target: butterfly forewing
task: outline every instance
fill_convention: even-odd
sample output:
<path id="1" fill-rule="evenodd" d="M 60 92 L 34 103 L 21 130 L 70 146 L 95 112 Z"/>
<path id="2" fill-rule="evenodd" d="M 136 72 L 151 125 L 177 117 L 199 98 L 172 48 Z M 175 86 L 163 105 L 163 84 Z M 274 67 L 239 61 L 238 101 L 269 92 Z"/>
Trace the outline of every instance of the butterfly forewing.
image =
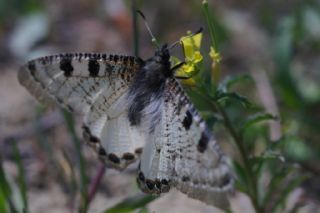
<path id="1" fill-rule="evenodd" d="M 205 123 L 193 106 L 179 84 L 175 79 L 168 79 L 166 83 L 166 89 L 163 99 L 163 106 L 161 116 L 161 120 L 155 128 L 155 131 L 150 133 L 148 143 L 145 148 L 147 151 L 143 152 L 141 161 L 140 170 L 137 180 L 142 190 L 148 193 L 158 194 L 169 190 L 170 186 L 174 186 L 181 191 L 189 196 L 203 201 L 209 204 L 224 208 L 228 206 L 227 194 L 232 190 L 233 178 L 225 156 L 221 151 Z"/>
<path id="2" fill-rule="evenodd" d="M 144 144 L 144 139 L 142 134 L 134 127 L 129 126 L 126 118 L 127 114 L 127 108 L 126 97 L 132 80 L 141 65 L 139 59 L 129 56 L 123 56 L 100 54 L 76 53 L 70 54 L 63 54 L 36 59 L 29 62 L 19 70 L 18 78 L 21 84 L 25 86 L 29 91 L 33 95 L 42 103 L 57 103 L 68 110 L 77 112 L 84 115 L 83 134 L 85 139 L 99 154 L 99 155 L 109 166 L 122 169 L 135 160 L 140 153 Z"/>

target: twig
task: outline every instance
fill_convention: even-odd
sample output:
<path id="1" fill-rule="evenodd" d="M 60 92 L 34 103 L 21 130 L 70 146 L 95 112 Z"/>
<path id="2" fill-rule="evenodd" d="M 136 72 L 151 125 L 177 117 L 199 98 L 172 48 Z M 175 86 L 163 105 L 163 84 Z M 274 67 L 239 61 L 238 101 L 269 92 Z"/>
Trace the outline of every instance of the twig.
<path id="1" fill-rule="evenodd" d="M 97 191 L 98 187 L 99 186 L 104 175 L 106 170 L 106 166 L 102 163 L 100 163 L 97 174 L 96 175 L 92 181 L 89 187 L 88 198 L 87 202 L 89 206 L 89 204 L 93 199 Z"/>

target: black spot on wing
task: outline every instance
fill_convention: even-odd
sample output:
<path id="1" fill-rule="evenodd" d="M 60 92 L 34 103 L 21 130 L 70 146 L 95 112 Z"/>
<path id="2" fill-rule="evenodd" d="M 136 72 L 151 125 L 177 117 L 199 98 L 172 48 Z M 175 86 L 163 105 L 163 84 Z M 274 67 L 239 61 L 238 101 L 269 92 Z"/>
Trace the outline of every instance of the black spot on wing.
<path id="1" fill-rule="evenodd" d="M 72 112 L 74 111 L 73 107 L 71 107 L 68 103 L 66 106 L 69 111 Z"/>
<path id="2" fill-rule="evenodd" d="M 101 155 L 106 156 L 107 154 L 104 148 L 100 147 L 98 152 L 100 156 Z"/>
<path id="3" fill-rule="evenodd" d="M 96 143 L 100 142 L 99 138 L 98 138 L 95 136 L 93 136 L 91 135 L 89 140 L 91 141 L 89 142 Z"/>
<path id="4" fill-rule="evenodd" d="M 71 59 L 69 58 L 63 58 L 60 62 L 60 68 L 63 72 L 64 71 L 65 78 L 66 77 L 70 77 L 74 69 L 71 63 Z"/>
<path id="5" fill-rule="evenodd" d="M 129 57 L 129 62 L 131 66 L 133 66 L 135 61 L 134 59 L 136 59 L 134 57 L 130 56 Z M 141 64 L 144 63 L 141 59 Z"/>
<path id="6" fill-rule="evenodd" d="M 64 104 L 63 100 L 61 98 L 57 97 L 56 98 L 57 102 L 62 105 Z"/>
<path id="7" fill-rule="evenodd" d="M 28 64 L 28 68 L 30 71 L 33 76 L 36 70 L 35 62 L 34 61 L 30 61 Z"/>
<path id="8" fill-rule="evenodd" d="M 153 190 L 155 185 L 155 182 L 153 180 L 147 179 L 145 182 L 147 187 L 148 187 L 149 190 Z"/>
<path id="9" fill-rule="evenodd" d="M 124 160 L 129 160 L 127 161 L 132 160 L 135 158 L 134 154 L 130 153 L 124 153 L 122 157 Z"/>
<path id="10" fill-rule="evenodd" d="M 121 56 L 121 62 L 125 64 L 127 64 L 128 60 L 128 56 Z"/>
<path id="11" fill-rule="evenodd" d="M 157 189 L 161 189 L 161 181 L 158 179 L 155 180 L 155 185 Z"/>
<path id="12" fill-rule="evenodd" d="M 114 55 L 114 58 L 113 59 L 116 64 L 119 59 L 119 56 L 118 55 Z"/>
<path id="13" fill-rule="evenodd" d="M 192 123 L 192 115 L 189 111 L 189 109 L 186 113 L 186 115 L 183 121 L 183 125 L 187 131 L 188 130 L 189 130 Z"/>
<path id="14" fill-rule="evenodd" d="M 108 74 L 111 74 L 114 68 L 115 67 L 108 63 L 105 63 L 105 76 L 108 72 Z"/>
<path id="15" fill-rule="evenodd" d="M 112 153 L 111 152 L 108 156 L 108 159 L 112 162 L 118 164 L 120 163 L 120 158 L 116 155 Z"/>
<path id="16" fill-rule="evenodd" d="M 208 143 L 210 139 L 210 135 L 208 134 L 211 134 L 206 131 L 203 131 L 201 135 L 201 137 L 198 143 L 198 146 L 197 147 L 199 152 L 203 153 L 206 150 L 207 146 Z"/>
<path id="17" fill-rule="evenodd" d="M 98 76 L 100 68 L 100 66 L 97 60 L 91 59 L 90 59 L 88 63 L 88 66 L 89 74 L 91 77 L 95 77 Z"/>
<path id="18" fill-rule="evenodd" d="M 218 182 L 218 186 L 222 188 L 223 187 L 227 185 L 229 185 L 232 180 L 232 176 L 229 175 L 231 174 L 227 174 L 222 177 L 224 178 L 221 178 Z"/>
<path id="19" fill-rule="evenodd" d="M 140 171 L 138 174 L 138 179 L 142 181 L 145 181 L 145 177 L 143 173 Z"/>
<path id="20" fill-rule="evenodd" d="M 135 149 L 134 153 L 135 152 L 137 154 L 141 154 L 143 150 L 144 149 L 140 147 L 140 148 Z"/>
<path id="21" fill-rule="evenodd" d="M 162 179 L 161 182 L 162 185 L 169 185 L 169 181 L 165 179 Z"/>
<path id="22" fill-rule="evenodd" d="M 182 182 L 186 182 L 190 181 L 190 177 L 186 176 L 184 176 L 181 178 Z"/>

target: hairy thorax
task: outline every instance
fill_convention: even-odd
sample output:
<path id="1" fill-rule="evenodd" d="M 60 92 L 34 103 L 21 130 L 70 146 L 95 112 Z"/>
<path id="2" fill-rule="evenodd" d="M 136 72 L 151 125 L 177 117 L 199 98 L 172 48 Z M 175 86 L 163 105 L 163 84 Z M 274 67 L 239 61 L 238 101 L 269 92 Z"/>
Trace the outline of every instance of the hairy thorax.
<path id="1" fill-rule="evenodd" d="M 158 55 L 157 52 L 155 56 L 147 60 L 135 77 L 129 90 L 128 96 L 129 102 L 128 117 L 131 125 L 142 126 L 152 132 L 153 131 L 153 127 L 152 123 L 156 123 L 160 118 L 161 111 L 160 110 L 162 105 L 164 89 L 166 84 L 166 80 L 173 77 L 172 71 L 170 70 L 170 66 L 169 57 L 166 55 Z M 140 124 L 143 119 L 144 124 Z"/>

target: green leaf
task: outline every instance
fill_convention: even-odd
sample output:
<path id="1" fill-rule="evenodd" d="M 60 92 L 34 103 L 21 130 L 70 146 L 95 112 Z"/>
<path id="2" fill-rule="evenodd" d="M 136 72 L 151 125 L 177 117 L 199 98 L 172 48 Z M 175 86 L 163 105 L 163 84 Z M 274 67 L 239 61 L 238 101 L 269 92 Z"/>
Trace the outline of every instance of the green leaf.
<path id="1" fill-rule="evenodd" d="M 149 213 L 148 209 L 146 207 L 142 207 L 139 212 L 140 213 Z"/>
<path id="2" fill-rule="evenodd" d="M 238 162 L 234 161 L 233 162 L 233 171 L 235 171 L 238 182 L 237 187 L 238 190 L 244 192 L 244 193 L 248 193 L 248 181 L 249 181 L 247 177 L 245 169 Z"/>
<path id="3" fill-rule="evenodd" d="M 0 212 L 8 212 L 7 205 L 7 200 L 6 196 L 1 187 L 0 188 Z"/>
<path id="4" fill-rule="evenodd" d="M 257 177 L 260 176 L 261 172 L 262 172 L 263 166 L 267 159 L 264 158 L 260 156 L 256 157 L 250 158 L 250 161 L 252 165 L 254 173 Z"/>
<path id="5" fill-rule="evenodd" d="M 241 135 L 242 134 L 250 127 L 253 125 L 263 121 L 272 120 L 278 119 L 277 118 L 277 117 L 271 114 L 267 113 L 258 113 L 256 114 L 251 116 L 247 118 L 245 122 L 241 128 L 240 131 Z"/>
<path id="6" fill-rule="evenodd" d="M 290 62 L 292 55 L 293 30 L 295 23 L 295 21 L 293 17 L 286 17 L 281 20 L 281 21 L 277 27 L 278 27 L 278 33 L 275 44 L 275 53 L 274 51 L 275 56 L 275 60 L 276 64 L 280 70 L 280 71 L 284 72 L 288 72 L 289 70 Z"/>
<path id="7" fill-rule="evenodd" d="M 22 161 L 20 152 L 15 141 L 12 142 L 13 147 L 13 151 L 15 156 L 15 160 L 18 168 L 18 184 L 19 188 L 23 203 L 23 212 L 28 212 L 28 204 L 27 189 L 25 173 Z"/>
<path id="8" fill-rule="evenodd" d="M 257 156 L 249 159 L 252 165 L 254 173 L 258 178 L 262 173 L 264 167 L 267 163 L 275 160 L 280 163 L 285 163 L 285 158 L 280 152 L 275 150 L 267 149 L 259 156 Z"/>
<path id="9" fill-rule="evenodd" d="M 11 188 L 7 180 L 4 169 L 2 165 L 2 157 L 0 154 L 0 198 L 0 212 L 8 212 L 8 207 L 10 207 L 10 212 L 17 212 L 14 207 L 11 200 L 11 196 L 12 192 L 11 193 Z"/>
<path id="10" fill-rule="evenodd" d="M 143 208 L 144 207 L 149 203 L 156 199 L 157 197 L 155 196 L 147 195 L 140 193 L 133 196 L 127 198 L 113 207 L 110 208 L 104 211 L 104 213 L 128 213 L 133 211 L 139 208 Z"/>
<path id="11" fill-rule="evenodd" d="M 86 166 L 84 157 L 82 153 L 82 150 L 81 143 L 76 133 L 75 127 L 74 124 L 74 120 L 72 114 L 63 109 L 62 108 L 62 113 L 66 124 L 70 135 L 71 135 L 77 155 L 79 164 L 80 180 L 81 203 L 80 210 L 78 211 L 85 212 L 86 212 L 89 206 L 88 199 L 88 193 L 87 189 L 88 183 L 88 178 L 86 174 Z"/>
<path id="12" fill-rule="evenodd" d="M 270 204 L 273 198 L 274 193 L 278 192 L 285 180 L 291 170 L 285 167 L 285 161 L 283 156 L 278 152 L 271 150 L 267 150 L 259 156 L 250 159 L 251 164 L 255 175 L 257 180 L 258 192 L 259 203 L 264 203 L 263 207 Z M 273 172 L 267 168 L 274 167 L 274 165 L 279 165 L 281 171 Z M 266 173 L 269 173 L 271 177 L 271 180 L 268 186 L 266 188 Z"/>
<path id="13" fill-rule="evenodd" d="M 227 93 L 231 87 L 237 83 L 243 82 L 249 80 L 251 80 L 251 76 L 247 74 L 244 74 L 240 75 L 230 75 L 225 78 L 224 79 L 219 85 L 217 89 L 223 93 Z"/>
<path id="14" fill-rule="evenodd" d="M 293 42 L 294 28 L 296 24 L 294 17 L 287 17 L 282 19 L 278 26 L 278 35 L 275 41 L 274 55 L 274 59 L 276 67 L 276 78 L 278 82 L 278 86 L 280 87 L 281 97 L 284 103 L 291 107 L 299 108 L 304 102 L 297 88 L 297 84 L 293 78 L 290 69 L 292 59 L 293 51 Z"/>
<path id="15" fill-rule="evenodd" d="M 234 92 L 230 93 L 222 93 L 218 92 L 218 93 L 215 99 L 216 99 L 217 102 L 220 102 L 227 99 L 227 100 L 230 99 L 234 100 L 242 105 L 243 107 L 248 108 L 252 107 L 252 103 L 245 97 L 240 95 L 239 94 Z"/>
<path id="16" fill-rule="evenodd" d="M 11 194 L 11 189 L 6 179 L 5 172 L 2 165 L 2 157 L 0 154 L 0 184 L 1 188 L 0 186 L 2 192 L 5 196 L 5 197 L 9 198 Z"/>
<path id="17" fill-rule="evenodd" d="M 286 184 L 286 186 L 282 192 L 277 196 L 278 198 L 275 203 L 271 212 L 278 212 L 277 209 L 278 208 L 285 205 L 285 202 L 288 197 L 288 195 L 305 181 L 307 177 L 304 175 L 301 176 L 293 178 L 290 182 Z"/>
<path id="18" fill-rule="evenodd" d="M 271 200 L 274 200 L 274 196 L 277 195 L 282 192 L 288 187 L 287 185 L 288 177 L 290 177 L 294 175 L 293 172 L 297 169 L 287 164 L 281 164 L 277 167 L 280 167 L 280 171 L 278 168 L 273 168 L 279 171 L 273 173 L 271 180 L 268 185 L 267 190 L 267 191 L 264 198 L 263 199 L 263 206 L 265 206 L 269 204 Z M 295 179 L 299 179 L 299 177 L 297 176 L 293 178 Z"/>
<path id="19" fill-rule="evenodd" d="M 285 141 L 283 149 L 285 149 L 283 151 L 286 156 L 291 159 L 293 159 L 296 161 L 304 161 L 312 159 L 314 155 L 313 150 L 308 147 L 305 142 L 301 139 L 297 137 L 288 137 Z"/>

